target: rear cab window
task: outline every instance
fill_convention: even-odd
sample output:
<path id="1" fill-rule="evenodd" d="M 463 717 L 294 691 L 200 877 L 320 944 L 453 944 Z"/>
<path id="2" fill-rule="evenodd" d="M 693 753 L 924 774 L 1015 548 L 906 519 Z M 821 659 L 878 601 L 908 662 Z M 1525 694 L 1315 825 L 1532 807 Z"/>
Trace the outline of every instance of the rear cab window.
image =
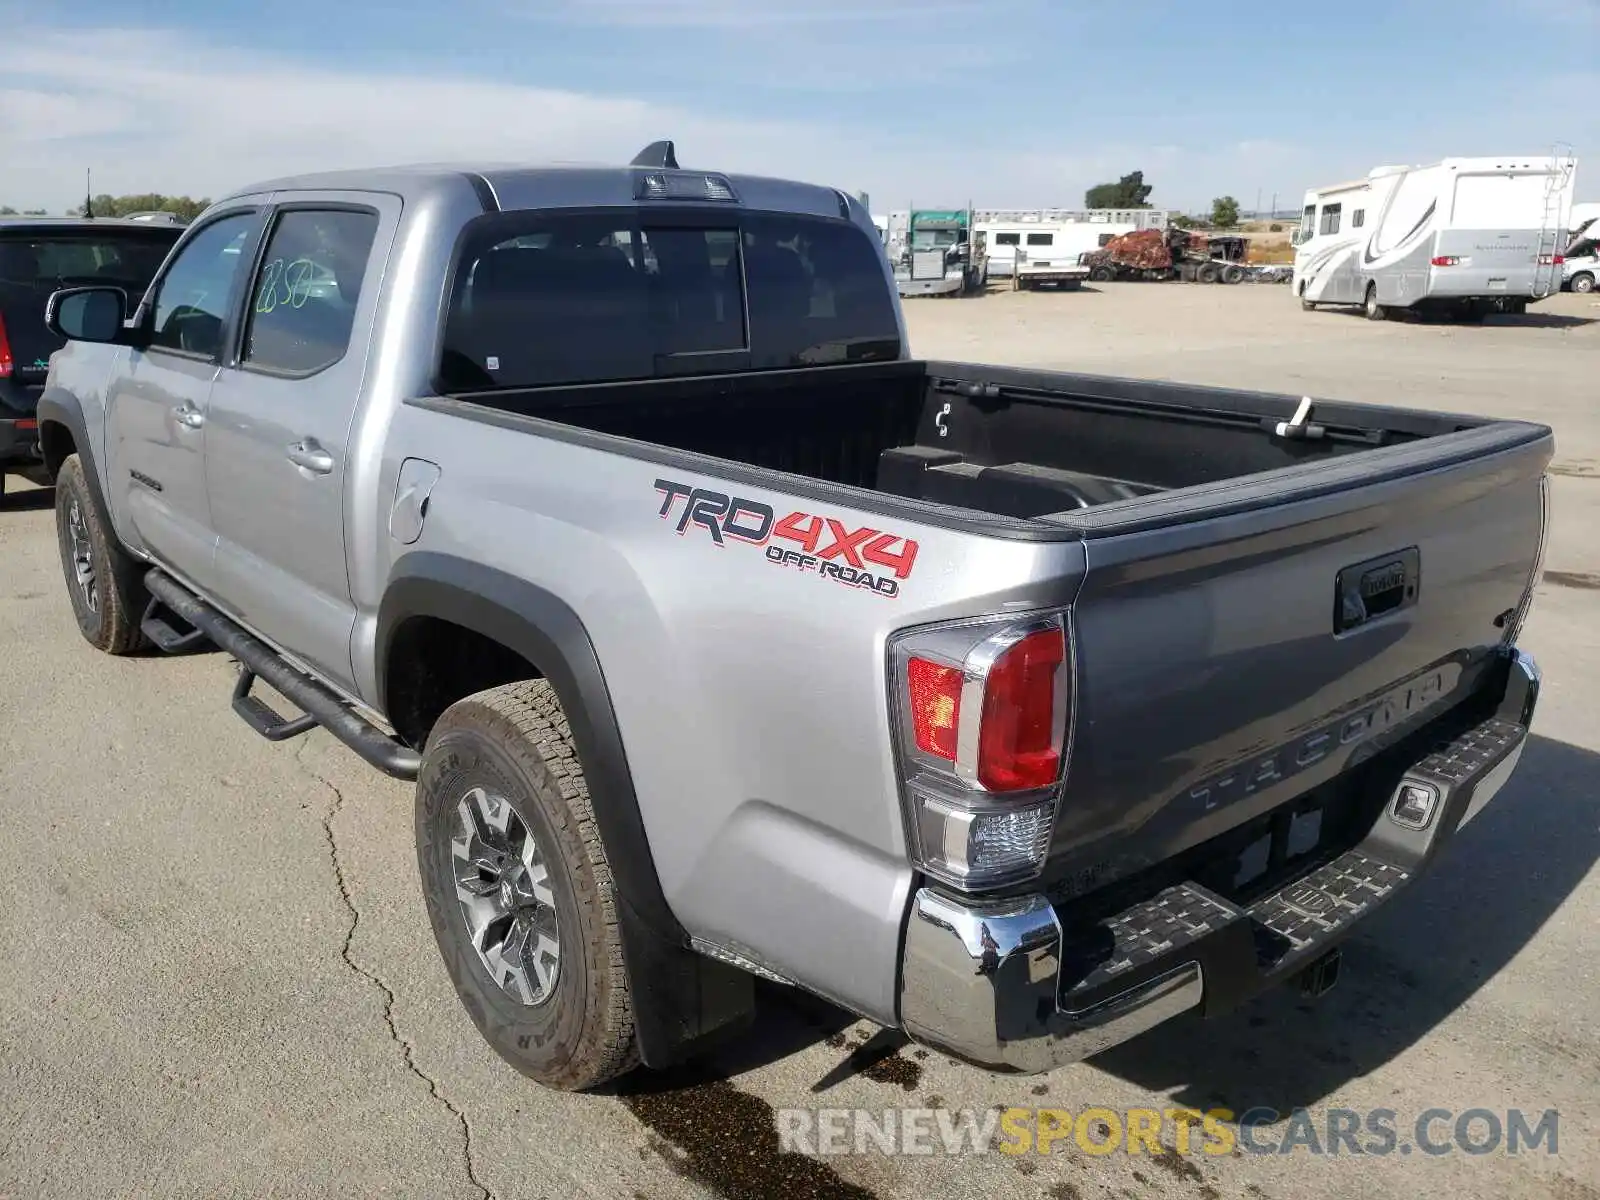
<path id="1" fill-rule="evenodd" d="M 448 392 L 651 379 L 666 376 L 895 359 L 901 355 L 899 327 L 879 248 L 868 233 L 846 221 L 784 214 L 617 209 L 587 213 L 511 212 L 482 217 L 469 228 L 458 253 L 441 350 L 439 389 Z"/>

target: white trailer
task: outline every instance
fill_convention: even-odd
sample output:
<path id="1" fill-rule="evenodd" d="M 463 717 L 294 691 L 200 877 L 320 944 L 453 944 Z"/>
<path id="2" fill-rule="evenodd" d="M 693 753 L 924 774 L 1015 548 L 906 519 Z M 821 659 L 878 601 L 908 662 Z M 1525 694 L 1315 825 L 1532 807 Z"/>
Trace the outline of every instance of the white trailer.
<path id="1" fill-rule="evenodd" d="M 1386 166 L 1374 169 L 1365 179 L 1307 191 L 1301 228 L 1295 234 L 1294 292 L 1307 310 L 1322 305 L 1360 305 L 1372 320 L 1400 311 L 1439 311 L 1475 317 L 1492 310 L 1517 312 L 1561 289 L 1562 252 L 1570 219 L 1576 160 L 1569 156 L 1502 156 L 1446 159 L 1424 167 Z"/>
<path id="2" fill-rule="evenodd" d="M 1048 263 L 1052 270 L 1060 264 L 1077 265 L 1080 254 L 1100 248 L 1116 236 L 1146 228 L 1166 228 L 1169 214 L 1163 210 L 977 209 L 973 213 L 974 230 L 985 233 L 988 248 L 990 277 L 1012 278 L 1017 262 L 1032 260 Z"/>
<path id="3" fill-rule="evenodd" d="M 1077 288 L 1088 277 L 1089 268 L 1080 264 L 1080 254 L 1103 243 L 1097 238 L 1116 236 L 1104 225 L 1090 225 L 1070 222 L 1043 223 L 981 222 L 975 225 L 975 231 L 983 236 L 987 246 L 989 275 L 994 278 L 1011 279 L 1014 289 L 1051 284 Z"/>

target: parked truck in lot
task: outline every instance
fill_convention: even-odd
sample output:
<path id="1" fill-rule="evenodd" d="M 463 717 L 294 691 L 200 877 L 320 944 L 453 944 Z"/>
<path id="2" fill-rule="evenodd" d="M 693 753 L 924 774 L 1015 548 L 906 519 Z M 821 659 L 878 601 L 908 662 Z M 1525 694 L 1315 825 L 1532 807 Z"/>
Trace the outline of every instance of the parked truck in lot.
<path id="1" fill-rule="evenodd" d="M 4 493 L 8 473 L 39 481 L 46 477 L 39 449 L 35 408 L 47 376 L 50 357 L 63 343 L 48 331 L 43 318 L 47 300 L 54 291 L 65 286 L 94 283 L 121 288 L 137 297 L 141 295 L 181 231 L 163 226 L 152 227 L 126 219 L 25 217 L 0 219 L 0 494 Z"/>
<path id="2" fill-rule="evenodd" d="M 957 297 L 982 290 L 987 281 L 987 248 L 984 234 L 973 231 L 970 209 L 944 211 L 912 210 L 907 214 L 904 241 L 898 246 L 898 258 L 895 264 L 895 278 L 899 294 L 904 297 L 931 296 Z"/>
<path id="3" fill-rule="evenodd" d="M 1107 377 L 914 358 L 890 264 L 859 201 L 828 187 L 686 169 L 658 144 L 626 168 L 401 168 L 271 180 L 219 200 L 189 226 L 142 299 L 92 285 L 54 293 L 47 321 L 63 337 L 38 408 L 68 600 L 85 640 L 110 654 L 220 647 L 240 661 L 234 710 L 273 741 L 322 727 L 380 770 L 414 783 L 420 885 L 443 962 L 470 1016 L 496 1052 L 543 1085 L 587 1089 L 634 1066 L 680 1062 L 751 1017 L 756 975 L 800 987 L 978 1066 L 1033 1072 L 1088 1056 L 1190 1009 L 1216 1016 L 1280 980 L 1330 986 L 1341 940 L 1431 865 L 1508 779 L 1529 734 L 1540 675 L 1518 643 L 1543 556 L 1551 430 L 1529 423 Z"/>

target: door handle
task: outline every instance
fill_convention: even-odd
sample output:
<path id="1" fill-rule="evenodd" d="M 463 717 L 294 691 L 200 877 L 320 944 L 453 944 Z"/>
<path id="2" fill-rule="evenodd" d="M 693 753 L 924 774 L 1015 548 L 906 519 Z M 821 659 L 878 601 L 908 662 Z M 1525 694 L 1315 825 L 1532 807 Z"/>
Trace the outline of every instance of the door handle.
<path id="1" fill-rule="evenodd" d="M 204 425 L 205 417 L 201 411 L 185 403 L 172 408 L 173 417 L 182 425 L 191 429 L 199 429 Z"/>
<path id="2" fill-rule="evenodd" d="M 288 446 L 286 453 L 289 461 L 302 468 L 317 474 L 329 474 L 334 468 L 334 457 L 313 438 L 304 438 Z"/>

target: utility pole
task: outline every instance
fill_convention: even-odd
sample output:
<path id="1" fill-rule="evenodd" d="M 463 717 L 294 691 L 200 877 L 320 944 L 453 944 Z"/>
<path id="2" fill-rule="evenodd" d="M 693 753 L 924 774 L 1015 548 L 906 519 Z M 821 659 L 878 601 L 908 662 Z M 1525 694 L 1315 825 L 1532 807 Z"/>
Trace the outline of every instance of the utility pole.
<path id="1" fill-rule="evenodd" d="M 85 218 L 93 218 L 94 214 L 92 204 L 92 168 L 86 168 L 86 187 L 84 211 Z"/>
<path id="2" fill-rule="evenodd" d="M 1255 201 L 1255 207 L 1253 213 L 1255 217 L 1259 218 L 1261 214 L 1260 200 L 1261 202 L 1262 189 L 1258 187 L 1257 195 Z"/>

